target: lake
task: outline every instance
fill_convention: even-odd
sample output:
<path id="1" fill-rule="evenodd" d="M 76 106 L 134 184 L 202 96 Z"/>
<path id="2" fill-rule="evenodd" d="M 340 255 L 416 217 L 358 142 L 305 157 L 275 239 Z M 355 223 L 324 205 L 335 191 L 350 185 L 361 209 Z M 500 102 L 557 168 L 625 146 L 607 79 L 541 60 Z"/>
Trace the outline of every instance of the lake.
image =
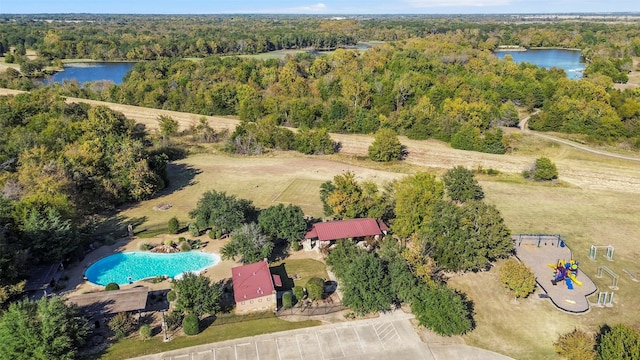
<path id="1" fill-rule="evenodd" d="M 136 64 L 131 62 L 123 63 L 119 63 L 115 62 L 111 63 L 92 63 L 75 63 L 65 65 L 63 71 L 58 72 L 44 80 L 45 84 L 61 83 L 65 81 L 77 80 L 81 84 L 87 82 L 97 81 L 102 80 L 111 81 L 117 84 L 121 84 L 124 76 Z"/>
<path id="2" fill-rule="evenodd" d="M 519 63 L 526 62 L 549 69 L 555 67 L 564 69 L 569 79 L 577 80 L 582 78 L 584 69 L 586 68 L 586 64 L 582 62 L 580 50 L 552 49 L 532 49 L 525 51 L 497 51 L 494 53 L 498 58 L 503 59 L 507 54 L 512 56 L 514 62 Z"/>

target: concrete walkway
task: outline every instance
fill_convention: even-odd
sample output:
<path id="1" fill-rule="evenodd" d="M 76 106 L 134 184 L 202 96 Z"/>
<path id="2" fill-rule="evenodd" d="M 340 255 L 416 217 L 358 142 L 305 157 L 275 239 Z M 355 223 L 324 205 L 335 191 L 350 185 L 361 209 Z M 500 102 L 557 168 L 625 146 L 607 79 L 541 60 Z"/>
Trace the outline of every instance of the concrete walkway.
<path id="1" fill-rule="evenodd" d="M 361 360 L 368 359 L 411 360 L 415 359 L 434 360 L 463 359 L 496 360 L 506 360 L 511 358 L 492 352 L 464 345 L 427 344 L 422 342 L 409 321 L 413 316 L 400 311 L 383 314 L 379 318 L 352 321 L 257 336 L 197 346 L 135 358 L 141 360 L 197 360 L 204 359 L 227 360 L 313 360 L 338 359 Z"/>

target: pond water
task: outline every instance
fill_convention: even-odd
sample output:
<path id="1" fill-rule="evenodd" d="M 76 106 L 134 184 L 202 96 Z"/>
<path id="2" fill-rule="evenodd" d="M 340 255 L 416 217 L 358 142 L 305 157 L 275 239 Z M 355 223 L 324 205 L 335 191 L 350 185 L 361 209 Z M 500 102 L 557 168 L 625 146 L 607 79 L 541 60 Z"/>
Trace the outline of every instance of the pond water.
<path id="1" fill-rule="evenodd" d="M 145 252 L 126 252 L 114 254 L 101 259 L 93 264 L 86 270 L 85 275 L 90 282 L 104 286 L 112 282 L 121 285 L 128 284 L 139 280 L 161 276 L 167 276 L 171 278 L 179 278 L 182 273 L 189 272 L 198 273 L 207 268 L 216 265 L 220 260 L 220 255 L 212 254 L 199 251 L 190 251 L 170 254 Z"/>
<path id="2" fill-rule="evenodd" d="M 62 83 L 65 81 L 71 81 L 76 80 L 81 84 L 87 82 L 98 81 L 102 80 L 114 82 L 116 84 L 121 84 L 124 77 L 128 71 L 132 69 L 135 64 L 136 63 L 129 62 L 125 63 L 75 63 L 65 65 L 63 71 L 58 72 L 43 81 L 47 84 Z"/>
<path id="3" fill-rule="evenodd" d="M 494 53 L 499 59 L 504 59 L 505 55 L 511 55 L 515 63 L 527 62 L 548 69 L 555 67 L 564 69 L 569 79 L 577 80 L 582 78 L 583 72 L 587 65 L 581 61 L 581 50 L 553 49 L 532 49 L 525 51 L 497 51 Z"/>

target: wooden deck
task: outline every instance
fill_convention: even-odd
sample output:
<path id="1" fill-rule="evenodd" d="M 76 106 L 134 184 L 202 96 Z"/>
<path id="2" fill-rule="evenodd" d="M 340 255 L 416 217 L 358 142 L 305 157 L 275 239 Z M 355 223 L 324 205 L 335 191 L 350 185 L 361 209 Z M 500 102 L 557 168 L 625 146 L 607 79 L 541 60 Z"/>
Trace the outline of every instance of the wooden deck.
<path id="1" fill-rule="evenodd" d="M 529 243 L 523 243 L 515 248 L 517 257 L 529 267 L 531 268 L 536 277 L 536 281 L 541 288 L 545 291 L 554 305 L 560 309 L 570 313 L 579 314 L 587 312 L 590 307 L 587 297 L 591 295 L 597 291 L 597 287 L 591 279 L 579 269 L 576 279 L 582 283 L 582 287 L 574 284 L 574 290 L 569 290 L 564 282 L 558 282 L 556 286 L 552 284 L 554 270 L 547 264 L 556 264 L 559 259 L 572 260 L 572 255 L 571 250 L 567 247 L 562 247 L 554 242 L 546 242 L 542 241 L 539 246 Z"/>
<path id="2" fill-rule="evenodd" d="M 103 315 L 110 315 L 123 312 L 144 311 L 146 307 L 148 288 L 144 287 L 136 287 L 124 290 L 104 291 L 90 293 L 69 297 L 68 302 L 76 304 L 79 307 L 89 316 Z"/>

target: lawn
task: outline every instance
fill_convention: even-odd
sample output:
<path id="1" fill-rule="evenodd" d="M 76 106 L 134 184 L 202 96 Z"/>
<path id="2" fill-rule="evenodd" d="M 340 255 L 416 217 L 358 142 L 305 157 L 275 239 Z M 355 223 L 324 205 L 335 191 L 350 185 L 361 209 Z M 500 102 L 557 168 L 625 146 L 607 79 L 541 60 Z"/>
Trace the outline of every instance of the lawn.
<path id="1" fill-rule="evenodd" d="M 106 349 L 105 353 L 99 358 L 108 360 L 125 359 L 193 346 L 239 338 L 253 336 L 320 325 L 321 321 L 311 320 L 296 322 L 291 322 L 278 319 L 272 314 L 260 314 L 260 318 L 254 320 L 255 316 L 228 316 L 222 321 L 229 322 L 221 325 L 215 323 L 196 336 L 179 336 L 168 342 L 163 342 L 161 333 L 150 340 L 143 341 L 136 335 L 118 342 Z"/>
<path id="2" fill-rule="evenodd" d="M 327 279 L 328 277 L 325 264 L 320 261 L 312 259 L 286 259 L 270 264 L 272 268 L 284 267 L 286 270 L 286 276 L 293 278 L 295 286 L 300 286 L 305 287 L 307 282 L 310 278 L 315 277 Z"/>

